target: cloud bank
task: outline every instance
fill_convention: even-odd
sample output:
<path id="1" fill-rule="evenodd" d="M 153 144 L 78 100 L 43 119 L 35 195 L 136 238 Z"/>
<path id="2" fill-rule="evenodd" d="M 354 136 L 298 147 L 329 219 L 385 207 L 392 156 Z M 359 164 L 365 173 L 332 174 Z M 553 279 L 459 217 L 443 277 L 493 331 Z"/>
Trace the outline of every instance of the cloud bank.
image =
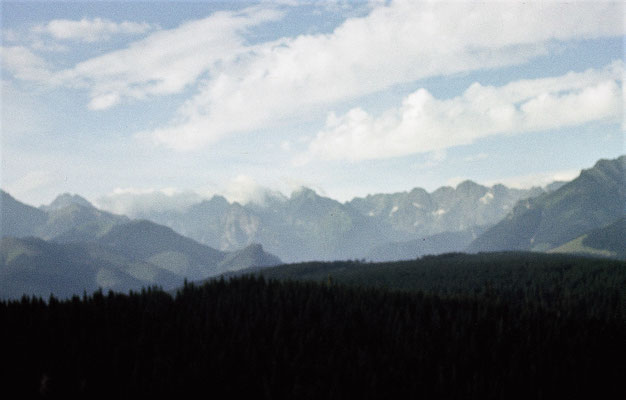
<path id="1" fill-rule="evenodd" d="M 601 70 L 591 69 L 581 73 L 569 73 L 558 77 L 516 81 L 500 87 L 486 86 L 474 82 L 462 95 L 450 99 L 440 100 L 423 88 L 407 96 L 398 108 L 388 110 L 376 117 L 359 108 L 355 108 L 340 116 L 331 113 L 327 120 L 325 129 L 319 132 L 310 144 L 307 159 L 317 158 L 354 161 L 395 157 L 418 153 L 438 151 L 454 146 L 470 144 L 479 139 L 497 134 L 510 134 L 553 129 L 607 119 L 620 121 L 623 116 L 622 79 L 624 68 L 622 61 L 617 61 Z"/>
<path id="2" fill-rule="evenodd" d="M 125 215 L 132 217 L 144 217 L 152 213 L 164 212 L 172 210 L 182 210 L 201 201 L 204 198 L 192 191 L 181 191 L 174 189 L 147 189 L 125 188 L 117 188 L 111 193 L 99 198 L 94 202 L 96 206 L 102 209 L 116 214 Z"/>

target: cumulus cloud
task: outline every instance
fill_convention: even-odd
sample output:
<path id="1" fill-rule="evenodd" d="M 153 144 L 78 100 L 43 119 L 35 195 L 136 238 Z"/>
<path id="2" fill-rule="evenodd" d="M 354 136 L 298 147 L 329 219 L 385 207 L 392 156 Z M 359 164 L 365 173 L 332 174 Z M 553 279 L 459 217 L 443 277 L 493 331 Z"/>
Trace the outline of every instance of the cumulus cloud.
<path id="1" fill-rule="evenodd" d="M 309 158 L 356 160 L 396 157 L 416 153 L 439 151 L 453 146 L 469 144 L 481 138 L 497 134 L 513 134 L 523 132 L 544 130 L 580 124 L 590 121 L 621 118 L 623 109 L 622 88 L 623 63 L 618 61 L 600 70 L 589 70 L 579 73 L 572 72 L 558 77 L 516 81 L 500 87 L 486 86 L 474 82 L 462 95 L 450 99 L 440 100 L 422 88 L 407 96 L 399 107 L 374 116 L 359 108 L 352 109 L 343 115 L 330 114 L 324 130 L 320 131 L 309 145 Z"/>
<path id="2" fill-rule="evenodd" d="M 135 22 L 125 21 L 118 23 L 107 19 L 97 18 L 90 19 L 84 18 L 80 20 L 71 20 L 63 19 L 53 20 L 43 25 L 38 25 L 32 28 L 32 32 L 47 34 L 56 39 L 67 40 L 75 40 L 90 43 L 110 39 L 113 35 L 130 34 L 134 35 L 144 33 L 154 28 L 149 24 L 144 22 L 140 23 Z"/>
<path id="3" fill-rule="evenodd" d="M 260 185 L 254 178 L 244 174 L 239 174 L 226 185 L 223 195 L 231 202 L 237 202 L 241 204 L 246 204 L 253 203 L 259 205 L 265 205 L 270 198 L 279 199 L 284 199 L 284 195 L 278 191 L 273 190 L 265 186 Z"/>
<path id="4" fill-rule="evenodd" d="M 117 214 L 126 215 L 132 217 L 145 217 L 154 212 L 162 212 L 172 210 L 181 210 L 191 205 L 202 201 L 202 196 L 194 192 L 188 191 L 180 191 L 172 188 L 156 189 L 117 188 L 111 193 L 99 198 L 94 202 L 96 206 L 104 210 Z"/>

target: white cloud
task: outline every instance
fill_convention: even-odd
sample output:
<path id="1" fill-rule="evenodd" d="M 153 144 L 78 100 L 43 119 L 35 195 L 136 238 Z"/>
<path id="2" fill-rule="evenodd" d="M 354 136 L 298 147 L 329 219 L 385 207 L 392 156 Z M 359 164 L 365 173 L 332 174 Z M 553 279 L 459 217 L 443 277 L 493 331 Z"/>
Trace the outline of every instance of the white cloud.
<path id="1" fill-rule="evenodd" d="M 113 35 L 128 34 L 136 35 L 144 33 L 154 28 L 149 24 L 144 22 L 140 23 L 127 21 L 117 23 L 107 19 L 97 18 L 90 19 L 84 18 L 78 21 L 63 19 L 53 20 L 44 25 L 38 25 L 32 28 L 33 32 L 48 34 L 56 39 L 67 40 L 75 40 L 90 43 L 110 39 Z"/>
<path id="2" fill-rule="evenodd" d="M 181 191 L 171 188 L 158 189 L 116 188 L 113 192 L 97 199 L 93 204 L 102 209 L 117 214 L 126 215 L 132 217 L 142 217 L 154 212 L 162 212 L 170 210 L 181 210 L 193 204 L 200 202 L 203 197 L 194 192 L 188 191 Z"/>
<path id="3" fill-rule="evenodd" d="M 2 69 L 11 73 L 17 78 L 25 80 L 44 81 L 50 79 L 51 75 L 49 71 L 49 66 L 45 60 L 35 54 L 27 48 L 22 46 L 0 46 L 0 60 Z"/>
<path id="4" fill-rule="evenodd" d="M 241 174 L 231 180 L 226 186 L 222 194 L 231 202 L 237 202 L 241 204 L 246 204 L 253 203 L 264 206 L 269 198 L 274 198 L 281 199 L 285 197 L 280 192 L 261 185 L 253 178 L 247 175 Z"/>
<path id="5" fill-rule="evenodd" d="M 308 158 L 360 160 L 394 157 L 417 153 L 436 151 L 459 145 L 469 144 L 481 138 L 497 134 L 511 134 L 570 126 L 596 120 L 621 118 L 623 108 L 620 84 L 623 72 L 623 62 L 617 61 L 601 70 L 590 70 L 580 73 L 569 73 L 559 77 L 516 81 L 500 87 L 483 86 L 475 82 L 461 95 L 451 99 L 441 100 L 435 98 L 426 89 L 419 89 L 405 98 L 399 108 L 388 110 L 376 118 L 358 107 L 340 116 L 330 115 L 324 128 L 310 144 Z"/>

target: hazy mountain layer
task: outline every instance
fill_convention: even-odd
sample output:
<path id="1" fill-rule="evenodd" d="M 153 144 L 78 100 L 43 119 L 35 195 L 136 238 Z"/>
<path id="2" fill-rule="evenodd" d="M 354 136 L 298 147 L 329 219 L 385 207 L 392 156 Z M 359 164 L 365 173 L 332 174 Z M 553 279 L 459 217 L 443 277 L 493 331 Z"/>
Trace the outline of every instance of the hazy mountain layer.
<path id="1" fill-rule="evenodd" d="M 293 193 L 291 197 L 269 196 L 263 205 L 230 203 L 223 197 L 217 196 L 184 209 L 142 215 L 148 219 L 169 226 L 181 234 L 213 247 L 223 250 L 237 249 L 252 243 L 261 243 L 267 250 L 288 262 L 307 260 L 329 260 L 367 257 L 377 252 L 381 258 L 383 253 L 375 249 L 388 243 L 417 241 L 440 233 L 469 231 L 496 223 L 507 214 L 519 199 L 540 194 L 542 190 L 538 188 L 527 190 L 509 189 L 502 185 L 487 187 L 466 180 L 455 188 L 443 187 L 432 193 L 417 188 L 409 192 L 373 195 L 343 203 L 318 195 L 312 190 L 305 188 Z M 468 244 L 467 240 L 450 242 L 445 235 L 431 238 L 432 245 L 421 250 L 407 252 L 414 256 L 432 251 L 460 251 Z M 399 252 L 391 252 L 388 259 L 397 259 Z M 438 237 L 442 243 L 433 243 Z"/>
<path id="2" fill-rule="evenodd" d="M 527 190 L 511 189 L 499 184 L 489 188 L 467 180 L 454 187 L 442 187 L 431 193 L 419 188 L 407 192 L 372 195 L 343 203 L 319 195 L 312 190 L 303 188 L 290 196 L 268 195 L 262 205 L 231 203 L 219 195 L 187 207 L 158 212 L 145 212 L 145 218 L 171 228 L 179 234 L 220 251 L 235 251 L 256 243 L 286 261 L 354 259 L 394 260 L 468 249 L 472 251 L 525 250 L 546 250 L 554 248 L 594 229 L 611 223 L 625 214 L 623 157 L 612 161 L 602 160 L 592 169 L 583 171 L 573 183 L 554 182 L 543 189 L 535 188 Z M 183 239 L 170 242 L 163 228 L 143 223 L 129 225 L 130 219 L 98 210 L 81 197 L 63 194 L 48 206 L 37 209 L 25 206 L 4 194 L 3 218 L 7 219 L 8 235 L 19 236 L 32 235 L 65 243 L 80 241 L 108 241 L 107 246 L 115 245 L 128 255 L 151 246 L 162 251 L 151 255 L 151 262 L 185 273 L 198 274 L 203 268 L 195 254 Z M 185 257 L 175 256 L 169 246 L 185 248 Z M 217 260 L 215 249 L 212 254 L 205 254 L 203 260 Z M 129 238 L 129 228 L 137 235 Z M 493 226 L 479 237 L 475 236 Z"/>

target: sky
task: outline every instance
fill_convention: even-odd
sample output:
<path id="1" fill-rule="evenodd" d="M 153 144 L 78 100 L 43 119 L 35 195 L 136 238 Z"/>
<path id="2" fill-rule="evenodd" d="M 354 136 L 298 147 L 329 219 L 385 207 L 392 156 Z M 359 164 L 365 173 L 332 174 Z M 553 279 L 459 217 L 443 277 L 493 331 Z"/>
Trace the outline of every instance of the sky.
<path id="1" fill-rule="evenodd" d="M 116 199 L 140 198 L 166 205 L 222 194 L 233 201 L 253 201 L 269 190 L 288 195 L 302 185 L 341 201 L 373 193 L 392 193 L 421 187 L 430 191 L 468 179 L 487 185 L 501 183 L 518 188 L 546 184 L 554 180 L 569 180 L 601 158 L 614 158 L 625 153 L 624 117 L 624 2 L 595 2 L 331 1 L 193 2 L 1 2 L 0 74 L 1 84 L 0 187 L 22 201 L 35 205 L 48 203 L 61 192 L 77 193 L 100 205 L 114 205 Z"/>

